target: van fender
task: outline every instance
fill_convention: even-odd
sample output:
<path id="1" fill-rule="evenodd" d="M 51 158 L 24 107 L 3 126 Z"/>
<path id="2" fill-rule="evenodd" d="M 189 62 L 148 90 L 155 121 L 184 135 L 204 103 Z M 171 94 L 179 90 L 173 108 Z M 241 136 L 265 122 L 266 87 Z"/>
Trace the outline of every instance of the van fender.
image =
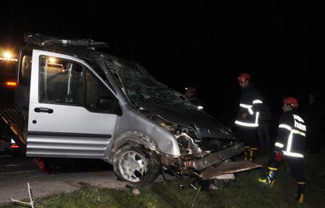
<path id="1" fill-rule="evenodd" d="M 160 153 L 158 146 L 154 141 L 152 138 L 140 131 L 134 130 L 131 130 L 123 132 L 116 137 L 113 144 L 112 145 L 111 151 L 109 157 L 109 161 L 112 162 L 112 159 L 116 151 L 121 147 L 125 145 L 133 144 L 134 145 L 139 145 L 143 146 L 148 149 L 157 153 L 157 154 L 161 154 Z"/>

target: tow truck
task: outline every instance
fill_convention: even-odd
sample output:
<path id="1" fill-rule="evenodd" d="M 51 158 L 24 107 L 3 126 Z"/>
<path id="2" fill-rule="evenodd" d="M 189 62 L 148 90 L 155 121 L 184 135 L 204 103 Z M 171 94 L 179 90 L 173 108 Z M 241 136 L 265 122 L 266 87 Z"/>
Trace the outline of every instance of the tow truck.
<path id="1" fill-rule="evenodd" d="M 204 180 L 227 178 L 235 173 L 260 167 L 260 165 L 246 161 L 233 161 L 234 158 L 242 153 L 244 149 L 243 145 L 238 141 L 231 129 L 212 116 L 199 109 L 180 93 L 153 78 L 144 67 L 135 62 L 118 57 L 102 51 L 108 46 L 105 42 L 97 42 L 85 39 L 67 39 L 48 36 L 35 33 L 26 33 L 25 38 L 26 46 L 21 50 L 17 70 L 17 84 L 15 92 L 15 105 L 9 107 L 3 106 L 0 111 L 3 124 L 19 144 L 25 147 L 27 157 L 40 158 L 75 158 L 100 159 L 112 165 L 115 173 L 120 179 L 134 183 L 153 181 L 162 173 L 170 173 L 178 177 L 189 176 Z"/>
<path id="2" fill-rule="evenodd" d="M 16 78 L 18 62 L 18 59 L 13 57 L 13 53 L 9 51 L 0 51 L 0 87 L 1 91 L 0 92 L 2 96 L 5 95 L 10 97 L 11 96 L 12 97 L 15 87 L 16 89 L 17 83 Z"/>
<path id="3" fill-rule="evenodd" d="M 22 117 L 20 113 L 14 106 L 15 91 L 17 86 L 17 74 L 18 60 L 15 56 L 13 52 L 9 50 L 0 51 L 0 121 L 0 151 L 6 152 L 17 153 L 24 149 L 25 142 L 21 135 L 19 135 L 20 129 L 19 129 L 22 125 Z"/>

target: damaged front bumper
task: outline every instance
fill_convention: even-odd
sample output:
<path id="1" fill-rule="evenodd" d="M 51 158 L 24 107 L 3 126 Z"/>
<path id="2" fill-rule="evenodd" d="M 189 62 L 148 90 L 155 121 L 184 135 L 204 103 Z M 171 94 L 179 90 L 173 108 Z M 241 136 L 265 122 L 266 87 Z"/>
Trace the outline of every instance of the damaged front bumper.
<path id="1" fill-rule="evenodd" d="M 234 173 L 240 172 L 261 167 L 262 165 L 246 161 L 236 162 L 229 162 L 228 159 L 240 154 L 244 151 L 244 147 L 242 143 L 238 143 L 229 147 L 207 156 L 197 159 L 192 159 L 184 161 L 178 158 L 177 162 L 174 160 L 170 160 L 163 156 L 162 161 L 165 166 L 176 166 L 180 168 L 179 173 L 186 174 L 192 172 L 198 173 L 199 178 L 203 180 L 217 179 L 221 180 L 226 179 L 234 179 Z"/>

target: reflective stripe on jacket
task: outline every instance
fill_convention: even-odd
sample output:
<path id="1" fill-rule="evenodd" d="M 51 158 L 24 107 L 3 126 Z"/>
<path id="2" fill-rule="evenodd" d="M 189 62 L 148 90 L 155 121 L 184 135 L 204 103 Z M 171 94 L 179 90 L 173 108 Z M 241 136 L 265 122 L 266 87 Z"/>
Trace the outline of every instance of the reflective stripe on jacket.
<path id="1" fill-rule="evenodd" d="M 306 126 L 303 119 L 298 115 L 293 113 L 292 111 L 288 111 L 283 113 L 280 119 L 278 131 L 278 135 L 277 140 L 275 144 L 275 147 L 283 151 L 284 155 L 291 157 L 302 158 L 304 157 L 305 144 L 306 136 Z"/>
<path id="2" fill-rule="evenodd" d="M 249 85 L 248 87 L 242 90 L 240 101 L 238 115 L 235 124 L 246 127 L 258 127 L 259 116 L 259 112 L 261 108 L 263 102 L 260 93 L 252 86 L 254 85 Z M 247 115 L 247 117 L 242 117 L 243 113 Z"/>

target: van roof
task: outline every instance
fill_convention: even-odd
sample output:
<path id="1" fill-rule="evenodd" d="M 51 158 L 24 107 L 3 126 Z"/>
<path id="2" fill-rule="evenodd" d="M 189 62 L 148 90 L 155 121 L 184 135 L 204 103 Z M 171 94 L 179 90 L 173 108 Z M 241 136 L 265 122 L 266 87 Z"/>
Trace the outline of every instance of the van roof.
<path id="1" fill-rule="evenodd" d="M 97 42 L 90 39 L 64 39 L 50 36 L 46 36 L 38 33 L 25 33 L 24 37 L 27 48 L 39 49 L 57 52 L 65 53 L 70 55 L 74 55 L 86 57 L 91 58 L 95 58 L 99 56 L 108 55 L 107 53 L 103 53 L 97 50 L 100 49 L 110 49 L 107 43 L 103 42 Z"/>
<path id="2" fill-rule="evenodd" d="M 99 48 L 108 47 L 107 43 L 103 42 L 96 42 L 91 39 L 72 39 L 72 40 L 60 38 L 49 36 L 42 35 L 38 33 L 26 33 L 24 36 L 25 42 L 28 44 L 33 44 L 42 47 L 57 45 L 66 46 L 73 46 L 89 48 L 94 49 Z"/>

